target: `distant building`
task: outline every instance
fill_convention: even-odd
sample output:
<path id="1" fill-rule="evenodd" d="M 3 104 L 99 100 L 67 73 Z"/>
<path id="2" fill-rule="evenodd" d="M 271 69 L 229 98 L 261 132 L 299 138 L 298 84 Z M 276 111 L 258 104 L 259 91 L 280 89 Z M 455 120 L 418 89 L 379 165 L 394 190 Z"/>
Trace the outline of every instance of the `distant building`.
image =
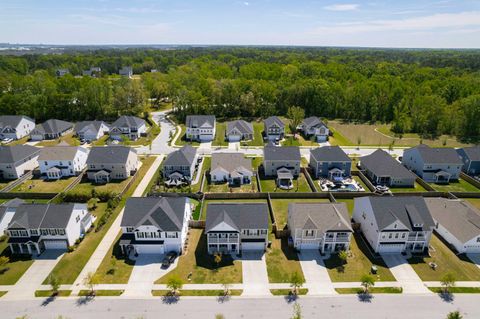
<path id="1" fill-rule="evenodd" d="M 270 116 L 264 120 L 264 131 L 265 139 L 269 141 L 279 141 L 283 139 L 285 134 L 285 125 L 279 117 L 275 116 Z"/>
<path id="2" fill-rule="evenodd" d="M 110 128 L 105 122 L 101 121 L 83 121 L 75 124 L 74 130 L 75 133 L 79 139 L 89 141 L 94 141 L 99 139 L 109 132 Z"/>
<path id="3" fill-rule="evenodd" d="M 252 140 L 254 132 L 252 123 L 247 122 L 243 120 L 236 120 L 234 121 L 227 122 L 227 127 L 225 132 L 226 138 L 229 142 L 238 142 L 242 140 Z"/>
<path id="4" fill-rule="evenodd" d="M 143 119 L 133 116 L 122 116 L 115 121 L 112 125 L 110 129 L 110 138 L 114 140 L 122 140 L 122 136 L 130 140 L 137 140 L 141 136 L 147 132 L 147 127 L 145 122 Z"/>
<path id="5" fill-rule="evenodd" d="M 82 73 L 83 76 L 99 77 L 101 74 L 101 68 L 99 67 L 92 67 L 88 70 L 84 70 Z"/>
<path id="6" fill-rule="evenodd" d="M 212 153 L 210 176 L 210 180 L 215 183 L 222 182 L 226 182 L 232 186 L 239 186 L 251 183 L 253 175 L 252 160 L 244 157 L 244 154 L 238 153 L 225 152 L 225 153 Z"/>
<path id="7" fill-rule="evenodd" d="M 5 115 L 0 117 L 0 139 L 5 139 L 9 138 L 10 139 L 17 140 L 22 138 L 28 136 L 35 127 L 35 121 L 27 116 L 15 115 Z"/>
<path id="8" fill-rule="evenodd" d="M 56 72 L 56 76 L 58 77 L 62 77 L 70 73 L 68 69 L 57 69 Z"/>
<path id="9" fill-rule="evenodd" d="M 33 141 L 50 140 L 56 139 L 69 133 L 73 130 L 73 124 L 69 122 L 64 121 L 55 119 L 51 119 L 39 124 L 31 131 L 30 136 Z"/>
<path id="10" fill-rule="evenodd" d="M 299 126 L 298 129 L 302 130 L 303 134 L 307 137 L 314 136 L 317 142 L 324 142 L 328 140 L 329 134 L 329 130 L 325 123 L 318 117 L 313 116 L 305 119 L 303 121 Z"/>
<path id="11" fill-rule="evenodd" d="M 133 71 L 132 67 L 122 67 L 119 71 L 119 75 L 124 76 L 130 78 L 133 76 Z"/>
<path id="12" fill-rule="evenodd" d="M 186 140 L 205 142 L 213 141 L 215 137 L 215 133 L 216 119 L 214 115 L 188 115 L 186 118 Z"/>

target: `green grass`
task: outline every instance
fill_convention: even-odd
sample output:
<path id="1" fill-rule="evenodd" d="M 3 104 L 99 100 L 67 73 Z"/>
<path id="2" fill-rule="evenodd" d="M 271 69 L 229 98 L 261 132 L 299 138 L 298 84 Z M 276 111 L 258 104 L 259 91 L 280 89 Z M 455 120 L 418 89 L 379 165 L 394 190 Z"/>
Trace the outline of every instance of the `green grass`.
<path id="1" fill-rule="evenodd" d="M 293 180 L 293 188 L 289 190 L 284 190 L 276 187 L 276 179 L 260 179 L 261 186 L 262 192 L 311 192 L 311 188 L 302 172 L 298 177 L 298 178 Z"/>
<path id="2" fill-rule="evenodd" d="M 480 209 L 480 198 L 476 199 L 470 198 L 472 199 L 468 199 L 469 202 L 473 204 L 473 205 L 479 209 Z"/>
<path id="3" fill-rule="evenodd" d="M 8 239 L 4 237 L 4 241 L 0 241 L 0 255 L 9 257 L 10 259 L 7 264 L 0 268 L 0 285 L 11 285 L 15 284 L 34 262 L 29 256 L 20 256 L 10 255 L 10 251 L 8 245 Z"/>
<path id="4" fill-rule="evenodd" d="M 123 294 L 124 290 L 95 290 L 95 296 L 99 297 L 106 296 L 119 296 Z M 91 291 L 89 290 L 80 290 L 78 294 L 78 296 L 90 296 Z"/>
<path id="5" fill-rule="evenodd" d="M 106 145 L 109 138 L 109 136 L 110 135 L 106 134 L 105 135 L 101 137 L 101 138 L 97 140 L 92 142 L 92 145 L 95 146 L 104 146 Z"/>
<path id="6" fill-rule="evenodd" d="M 423 281 L 440 281 L 444 274 L 449 272 L 453 273 L 457 281 L 476 281 L 480 280 L 480 269 L 471 261 L 466 257 L 462 255 L 456 255 L 435 235 L 433 235 L 430 242 L 430 246 L 434 248 L 430 250 L 430 257 L 411 257 L 408 261 Z M 438 265 L 434 271 L 429 265 L 430 261 Z"/>
<path id="7" fill-rule="evenodd" d="M 244 142 L 242 142 L 242 145 L 253 146 L 262 146 L 264 145 L 263 134 L 262 136 L 263 128 L 263 122 L 253 122 L 252 125 L 253 125 L 254 133 L 253 140 Z"/>
<path id="8" fill-rule="evenodd" d="M 200 218 L 201 214 L 201 202 L 197 200 L 191 198 L 190 200 L 191 204 L 195 205 L 194 206 L 194 209 L 192 213 L 192 218 L 193 220 L 197 220 Z"/>
<path id="9" fill-rule="evenodd" d="M 11 181 L 0 179 L 0 190 L 7 186 Z"/>
<path id="10" fill-rule="evenodd" d="M 442 192 L 480 192 L 480 189 L 479 189 L 473 185 L 462 179 L 459 179 L 458 182 L 452 182 L 452 181 L 448 184 L 442 184 L 428 183 L 436 190 Z"/>
<path id="11" fill-rule="evenodd" d="M 204 200 L 201 214 L 200 219 L 205 220 L 206 218 L 206 214 L 208 205 L 212 203 L 263 203 L 267 204 L 267 201 L 263 199 L 227 199 L 225 200 Z"/>
<path id="12" fill-rule="evenodd" d="M 224 290 L 180 290 L 180 296 L 223 296 L 224 294 Z M 152 290 L 152 296 L 159 297 L 163 297 L 168 295 L 170 291 L 168 290 Z M 230 296 L 239 296 L 242 294 L 243 290 L 239 290 L 231 289 L 230 292 Z"/>
<path id="13" fill-rule="evenodd" d="M 73 132 L 70 133 L 63 136 L 58 139 L 52 140 L 45 140 L 40 142 L 35 145 L 37 146 L 41 146 L 46 147 L 51 146 L 55 146 L 61 143 L 62 142 L 64 142 L 71 146 L 77 146 L 81 145 L 79 139 L 75 137 Z"/>
<path id="14" fill-rule="evenodd" d="M 176 277 L 180 278 L 185 283 L 199 284 L 210 283 L 220 284 L 223 283 L 242 283 L 242 268 L 241 261 L 232 259 L 229 255 L 224 255 L 221 262 L 217 268 L 212 256 L 207 253 L 207 241 L 202 229 L 190 229 L 189 244 L 187 251 L 179 259 L 177 267 L 167 274 L 156 281 L 155 284 L 166 284 L 169 278 Z M 191 272 L 191 280 L 188 279 Z"/>
<path id="15" fill-rule="evenodd" d="M 22 145 L 28 142 L 30 138 L 31 137 L 27 136 L 25 137 L 24 137 L 18 140 L 15 140 L 7 144 L 1 143 L 0 144 L 1 145 L 6 145 L 11 146 L 18 145 Z"/>
<path id="16" fill-rule="evenodd" d="M 398 192 L 427 192 L 427 190 L 419 184 L 416 181 L 413 188 L 399 187 L 390 187 L 390 191 L 393 193 Z"/>
<path id="17" fill-rule="evenodd" d="M 401 294 L 404 290 L 400 287 L 373 287 L 369 289 L 369 293 L 374 294 Z M 335 288 L 335 291 L 340 294 L 361 294 L 364 292 L 363 288 Z"/>
<path id="18" fill-rule="evenodd" d="M 52 297 L 53 291 L 51 290 L 39 290 L 35 291 L 35 297 Z M 72 291 L 70 290 L 59 290 L 57 295 L 55 296 L 58 297 L 66 297 L 70 296 Z"/>
<path id="19" fill-rule="evenodd" d="M 480 287 L 453 287 L 449 288 L 449 290 L 450 293 L 480 293 Z M 444 292 L 444 288 L 442 287 L 429 287 L 428 289 L 435 293 L 439 293 L 439 294 Z"/>
<path id="20" fill-rule="evenodd" d="M 186 126 L 183 124 L 179 124 L 181 132 L 176 140 L 174 145 L 181 146 L 186 145 L 184 144 L 189 144 L 193 146 L 199 146 L 200 144 L 199 142 L 193 141 L 187 141 L 186 138 Z M 219 133 L 217 132 L 216 132 L 217 134 Z M 177 134 L 173 135 L 176 136 L 176 135 Z"/>
<path id="21" fill-rule="evenodd" d="M 278 229 L 282 229 L 287 224 L 288 212 L 288 204 L 293 202 L 302 203 L 314 203 L 329 202 L 329 199 L 296 199 L 298 200 L 292 199 L 272 199 L 271 202 L 275 218 L 276 224 L 278 227 Z"/>
<path id="22" fill-rule="evenodd" d="M 252 163 L 252 167 L 254 170 L 258 170 L 258 168 L 263 162 L 263 157 L 253 157 Z"/>
<path id="23" fill-rule="evenodd" d="M 283 296 L 290 295 L 292 291 L 291 289 L 270 289 L 271 294 L 275 296 Z M 306 288 L 299 288 L 297 294 L 300 295 L 305 295 L 308 293 L 308 289 Z"/>
<path id="24" fill-rule="evenodd" d="M 334 146 L 338 145 L 339 146 L 352 146 L 355 144 L 353 143 L 339 131 L 330 126 L 329 129 L 333 134 L 333 136 L 330 136 L 329 139 L 329 143 Z"/>
<path id="25" fill-rule="evenodd" d="M 289 137 L 285 137 L 283 141 L 281 143 L 282 146 L 301 146 L 301 142 L 297 139 L 294 139 L 293 136 L 287 136 Z"/>
<path id="26" fill-rule="evenodd" d="M 354 199 L 336 199 L 337 202 L 340 203 L 342 202 L 346 204 L 349 214 L 350 218 L 353 214 L 354 208 Z"/>
<path id="27" fill-rule="evenodd" d="M 158 125 L 148 126 L 148 123 L 147 126 L 147 135 L 139 138 L 133 141 L 127 140 L 126 141 L 121 143 L 122 144 L 132 146 L 148 146 L 159 134 L 161 129 Z M 153 119 L 152 122 L 154 122 Z"/>
<path id="28" fill-rule="evenodd" d="M 28 180 L 14 188 L 11 192 L 15 192 L 38 193 L 57 193 L 61 192 L 74 181 L 77 177 L 71 177 L 67 178 L 63 178 L 58 180 L 32 179 Z"/>
<path id="29" fill-rule="evenodd" d="M 367 186 L 361 179 L 361 178 L 357 176 L 353 176 L 352 178 L 360 185 L 362 186 L 365 191 L 365 193 L 367 193 L 371 192 L 369 188 Z"/>
<path id="30" fill-rule="evenodd" d="M 4 296 L 7 292 L 8 291 L 0 291 L 0 298 Z"/>
<path id="31" fill-rule="evenodd" d="M 132 178 L 131 176 L 124 180 L 112 180 L 108 183 L 103 185 L 98 185 L 86 179 L 85 176 L 84 180 L 74 187 L 70 192 L 76 192 L 81 193 L 90 194 L 94 188 L 97 192 L 109 192 L 119 194 L 126 186 Z"/>
<path id="32" fill-rule="evenodd" d="M 336 254 L 325 260 L 325 264 L 331 279 L 334 282 L 356 282 L 361 281 L 362 276 L 370 273 L 372 264 L 377 265 L 377 274 L 375 276 L 377 281 L 395 281 L 394 277 L 381 258 L 374 258 L 359 234 L 353 234 L 350 245 L 351 256 L 347 259 L 347 263 L 345 265 Z"/>
<path id="33" fill-rule="evenodd" d="M 228 146 L 228 140 L 227 142 L 225 137 L 226 127 L 226 123 L 224 122 L 217 122 L 216 125 L 215 139 L 212 142 L 212 146 Z"/>
<path id="34" fill-rule="evenodd" d="M 267 272 L 268 274 L 269 282 L 274 283 L 289 283 L 292 274 L 297 273 L 304 279 L 302 269 L 297 254 L 293 248 L 288 246 L 287 239 L 288 238 L 276 239 L 274 235 L 270 233 L 270 239 L 272 243 L 271 248 L 267 250 L 266 257 Z"/>

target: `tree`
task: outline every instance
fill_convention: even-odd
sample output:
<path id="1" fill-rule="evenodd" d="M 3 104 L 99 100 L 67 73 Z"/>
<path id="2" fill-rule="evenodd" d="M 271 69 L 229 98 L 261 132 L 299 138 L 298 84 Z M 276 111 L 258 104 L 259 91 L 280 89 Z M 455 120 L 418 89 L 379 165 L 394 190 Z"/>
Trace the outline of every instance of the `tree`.
<path id="1" fill-rule="evenodd" d="M 360 134 L 358 137 L 357 135 L 357 149 L 360 149 L 360 145 L 362 141 Z"/>
<path id="2" fill-rule="evenodd" d="M 183 286 L 183 282 L 180 278 L 176 276 L 173 276 L 169 278 L 167 282 L 167 288 L 170 289 L 172 295 L 177 295 L 180 289 L 182 289 Z"/>
<path id="3" fill-rule="evenodd" d="M 443 275 L 441 279 L 441 284 L 445 293 L 449 293 L 450 289 L 455 286 L 456 279 L 454 274 L 450 272 L 448 272 Z"/>
<path id="4" fill-rule="evenodd" d="M 373 276 L 366 274 L 361 277 L 361 285 L 363 288 L 365 293 L 367 294 L 369 291 L 369 289 L 375 285 L 375 279 Z"/>
<path id="5" fill-rule="evenodd" d="M 338 254 L 339 259 L 341 260 L 343 264 L 346 264 L 348 259 L 348 252 L 345 250 L 341 250 Z"/>
<path id="6" fill-rule="evenodd" d="M 8 256 L 0 256 L 0 268 L 3 269 L 9 262 L 10 261 Z"/>
<path id="7" fill-rule="evenodd" d="M 85 278 L 84 279 L 84 284 L 89 288 L 91 296 L 95 295 L 95 286 L 98 282 L 98 277 L 93 272 L 89 272 Z"/>
<path id="8" fill-rule="evenodd" d="M 304 109 L 301 108 L 297 106 L 291 106 L 293 107 L 289 107 L 287 112 L 287 116 L 290 120 L 291 130 L 294 134 L 294 138 L 297 131 L 297 127 L 302 121 L 304 119 L 305 113 Z"/>
<path id="9" fill-rule="evenodd" d="M 52 274 L 48 277 L 48 283 L 50 286 L 52 291 L 52 295 L 56 295 L 58 294 L 58 290 L 60 286 L 60 284 L 58 278 Z"/>
<path id="10" fill-rule="evenodd" d="M 291 318 L 292 319 L 300 319 L 302 318 L 301 307 L 296 301 L 293 306 L 293 314 Z"/>
<path id="11" fill-rule="evenodd" d="M 448 313 L 448 314 L 446 319 L 463 319 L 463 317 L 460 313 L 459 311 L 455 311 Z"/>
<path id="12" fill-rule="evenodd" d="M 222 261 L 222 257 L 223 259 L 222 253 L 219 252 L 215 252 L 213 258 L 214 256 L 214 260 L 216 267 L 217 269 L 219 265 Z"/>
<path id="13" fill-rule="evenodd" d="M 305 282 L 304 278 L 302 278 L 298 272 L 293 272 L 290 278 L 290 286 L 294 295 L 297 295 L 298 293 L 299 288 L 301 288 Z"/>
<path id="14" fill-rule="evenodd" d="M 216 314 L 215 317 L 215 319 L 225 319 L 225 316 L 222 314 Z"/>
<path id="15" fill-rule="evenodd" d="M 222 285 L 224 292 L 224 296 L 229 296 L 231 292 L 230 289 L 231 285 L 229 283 L 225 282 L 223 282 Z"/>

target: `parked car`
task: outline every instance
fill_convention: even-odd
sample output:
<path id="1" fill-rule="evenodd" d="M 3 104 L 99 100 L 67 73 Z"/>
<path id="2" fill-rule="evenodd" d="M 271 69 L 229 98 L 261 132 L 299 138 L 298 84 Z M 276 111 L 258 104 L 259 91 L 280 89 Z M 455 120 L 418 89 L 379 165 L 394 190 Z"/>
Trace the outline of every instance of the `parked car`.
<path id="1" fill-rule="evenodd" d="M 6 144 L 10 143 L 14 140 L 11 138 L 6 138 L 1 141 L 5 144 Z"/>
<path id="2" fill-rule="evenodd" d="M 177 253 L 172 251 L 167 254 L 163 260 L 161 268 L 162 267 L 164 269 L 168 268 L 175 260 L 177 256 Z"/>

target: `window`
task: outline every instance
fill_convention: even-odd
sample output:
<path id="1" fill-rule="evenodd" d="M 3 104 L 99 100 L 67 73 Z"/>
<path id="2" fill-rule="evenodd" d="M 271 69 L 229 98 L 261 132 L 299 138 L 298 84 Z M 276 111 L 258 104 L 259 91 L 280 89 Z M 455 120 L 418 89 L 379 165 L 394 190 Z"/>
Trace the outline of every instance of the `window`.
<path id="1" fill-rule="evenodd" d="M 389 239 L 392 239 L 393 235 L 391 232 L 389 235 Z"/>
<path id="2" fill-rule="evenodd" d="M 402 235 L 402 239 L 403 239 L 407 236 L 406 235 L 404 232 Z"/>
<path id="3" fill-rule="evenodd" d="M 31 229 L 30 232 L 32 236 L 37 236 L 38 234 L 38 230 L 36 229 Z"/>
<path id="4" fill-rule="evenodd" d="M 134 228 L 132 227 L 127 227 L 126 230 L 127 233 L 132 233 L 134 230 Z"/>

